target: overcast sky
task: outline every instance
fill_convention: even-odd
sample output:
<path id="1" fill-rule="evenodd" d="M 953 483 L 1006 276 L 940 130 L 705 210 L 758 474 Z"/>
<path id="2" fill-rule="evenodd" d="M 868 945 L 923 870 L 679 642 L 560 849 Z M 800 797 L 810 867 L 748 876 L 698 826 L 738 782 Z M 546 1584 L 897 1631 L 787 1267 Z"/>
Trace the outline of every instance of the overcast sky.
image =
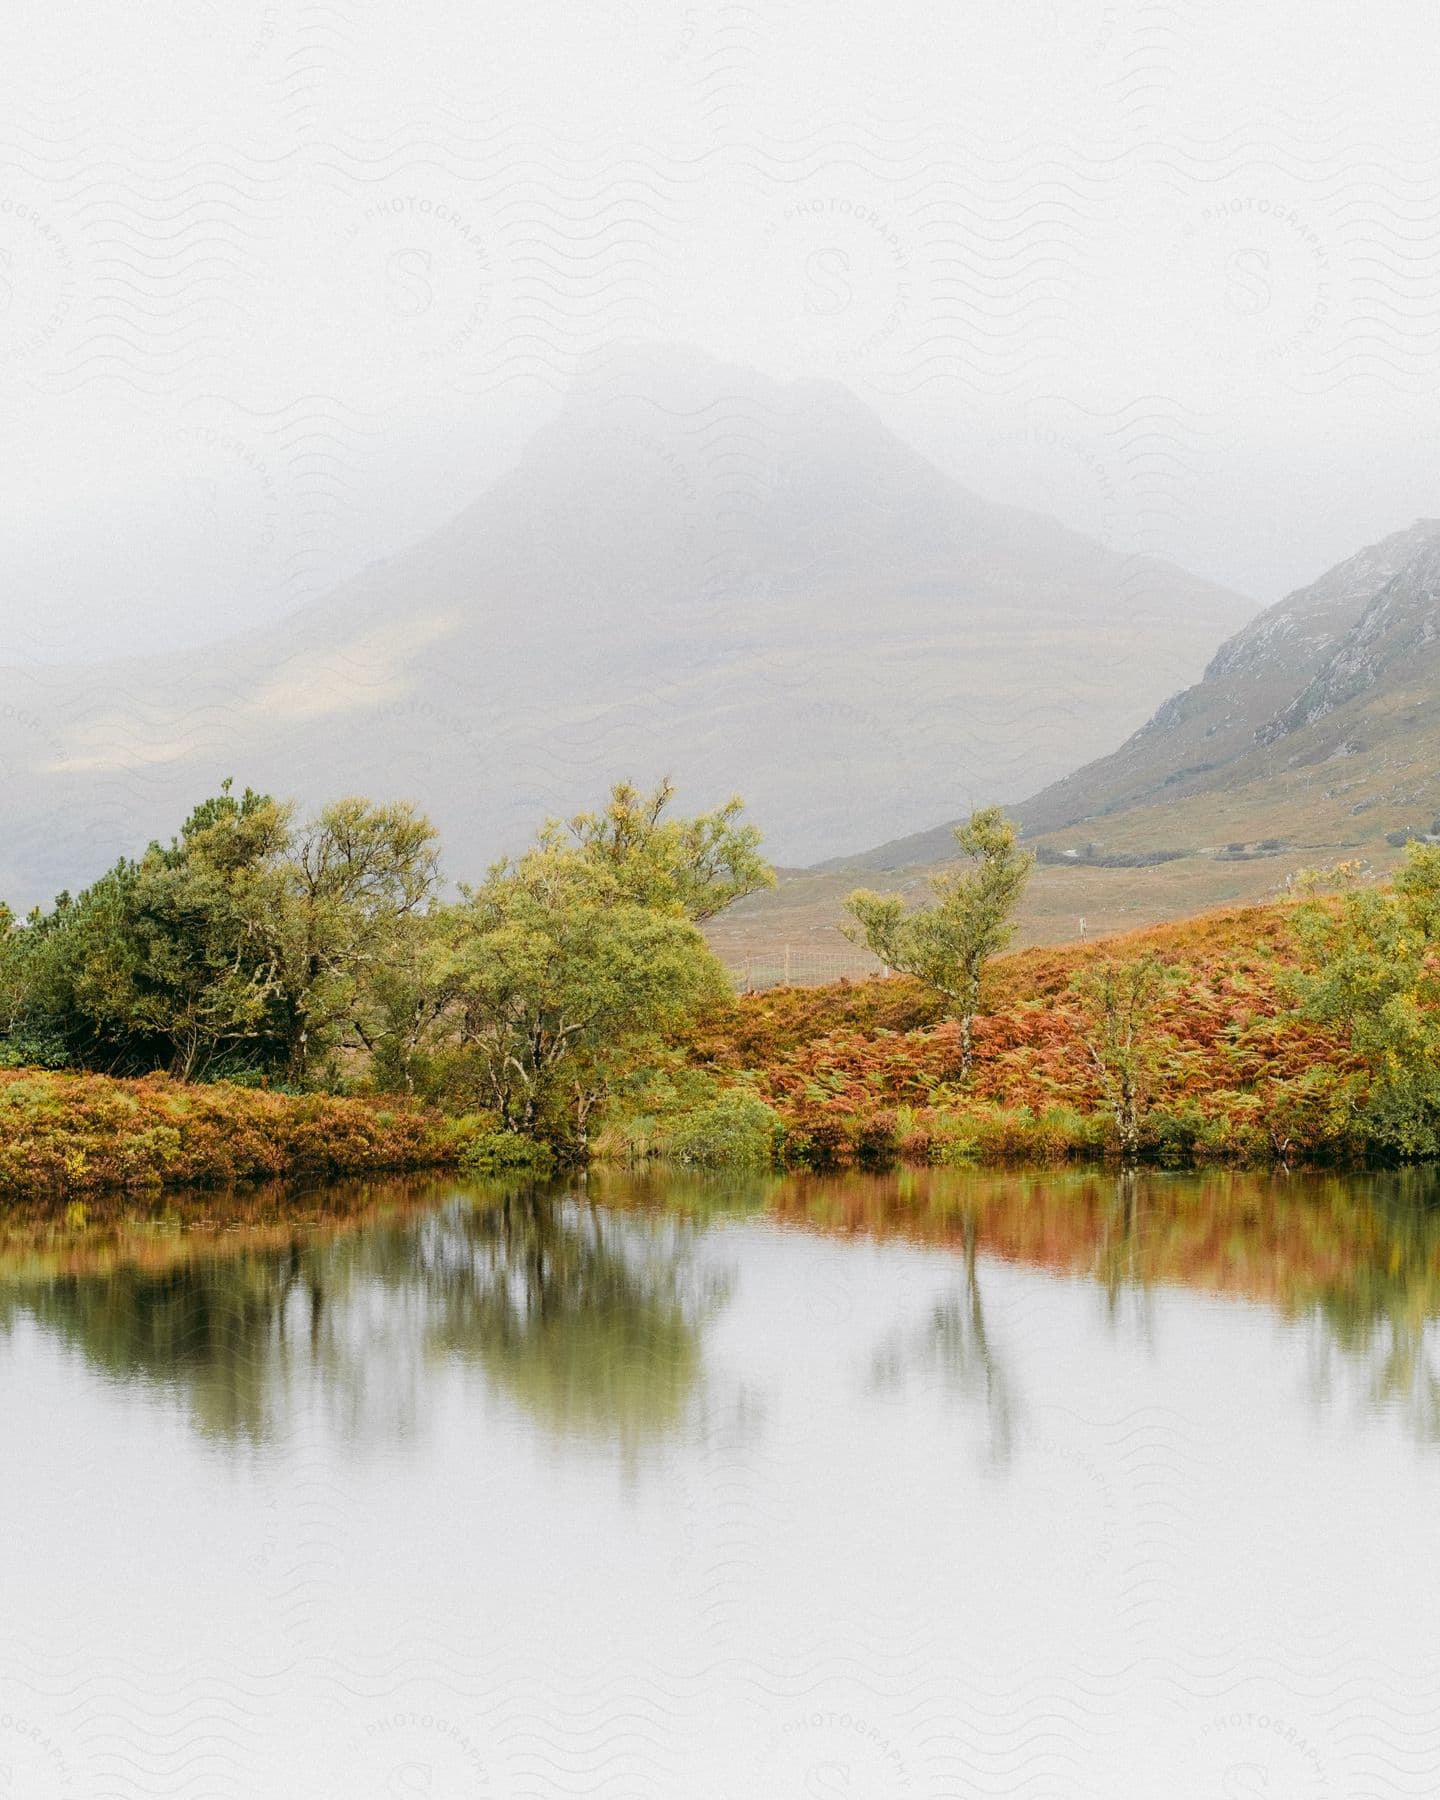
<path id="1" fill-rule="evenodd" d="M 1440 12 L 1408 3 L 1048 0 L 854 6 L 350 0 L 280 6 L 264 0 L 9 0 L 0 76 L 0 568 L 8 659 L 61 659 L 200 641 L 282 613 L 451 516 L 503 469 L 557 404 L 578 355 L 615 337 L 689 342 L 777 375 L 845 381 L 947 471 L 989 497 L 1043 509 L 1119 548 L 1151 549 L 1268 602 L 1374 537 L 1440 508 L 1436 477 L 1440 254 L 1434 103 Z"/>

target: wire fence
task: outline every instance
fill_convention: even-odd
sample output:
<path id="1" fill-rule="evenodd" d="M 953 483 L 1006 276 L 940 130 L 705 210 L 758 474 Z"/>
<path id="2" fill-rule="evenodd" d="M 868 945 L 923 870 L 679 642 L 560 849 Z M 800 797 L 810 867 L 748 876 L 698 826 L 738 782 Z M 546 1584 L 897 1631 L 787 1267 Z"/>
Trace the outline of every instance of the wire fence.
<path id="1" fill-rule="evenodd" d="M 833 983 L 842 979 L 862 980 L 888 973 L 876 958 L 857 948 L 823 949 L 801 944 L 768 945 L 746 953 L 730 951 L 723 958 L 732 982 L 739 992 L 754 992 L 781 986 L 818 986 Z"/>

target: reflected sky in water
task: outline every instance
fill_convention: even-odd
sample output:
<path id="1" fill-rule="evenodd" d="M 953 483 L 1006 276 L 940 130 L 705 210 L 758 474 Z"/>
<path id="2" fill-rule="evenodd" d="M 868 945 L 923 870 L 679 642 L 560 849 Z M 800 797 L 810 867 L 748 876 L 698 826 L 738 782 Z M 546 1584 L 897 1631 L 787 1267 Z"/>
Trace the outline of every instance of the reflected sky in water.
<path id="1" fill-rule="evenodd" d="M 119 1210 L 0 1214 L 0 1607 L 0 1795 L 598 1795 L 763 1800 L 768 1796 L 1380 1796 L 1440 1790 L 1440 1660 L 1433 1644 L 1435 1519 L 1440 1516 L 1440 1196 L 1429 1175 L 1294 1178 L 926 1173 L 708 1181 L 601 1174 L 542 1193 L 403 1182 Z"/>

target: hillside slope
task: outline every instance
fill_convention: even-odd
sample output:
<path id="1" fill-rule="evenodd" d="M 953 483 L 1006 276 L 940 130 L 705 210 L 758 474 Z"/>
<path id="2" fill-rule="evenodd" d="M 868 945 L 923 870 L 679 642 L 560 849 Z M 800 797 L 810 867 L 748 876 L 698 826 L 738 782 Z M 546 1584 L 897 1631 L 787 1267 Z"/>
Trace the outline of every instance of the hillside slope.
<path id="1" fill-rule="evenodd" d="M 1117 1126 L 1088 1046 L 1097 1040 L 1094 1015 L 1072 983 L 1096 963 L 1157 956 L 1172 969 L 1175 984 L 1144 1029 L 1157 1054 L 1150 1097 L 1155 1108 L 1142 1132 L 1145 1153 L 1157 1160 L 1257 1162 L 1364 1159 L 1379 1147 L 1349 1101 L 1365 1097 L 1367 1076 L 1342 1037 L 1297 1015 L 1287 981 L 1302 959 L 1290 905 L 1230 908 L 1094 943 L 1030 950 L 999 959 L 986 974 L 983 1006 L 975 1025 L 973 1070 L 966 1076 L 960 1029 L 923 985 L 905 977 L 744 995 L 686 1039 L 692 1066 L 774 1107 L 785 1131 L 785 1156 L 796 1163 L 1061 1161 L 1114 1149 Z"/>
<path id="2" fill-rule="evenodd" d="M 1140 835 L 1151 850 L 1187 842 L 1175 804 L 1186 799 L 1282 781 L 1287 770 L 1322 760 L 1346 742 L 1357 712 L 1301 740 L 1295 734 L 1358 701 L 1361 714 L 1374 710 L 1378 730 L 1402 692 L 1420 709 L 1440 699 L 1429 654 L 1435 561 L 1440 551 L 1440 520 L 1422 520 L 1361 551 L 1248 623 L 1218 649 L 1199 682 L 1168 699 L 1119 749 L 1074 771 L 1011 808 L 1032 840 L 1084 822 L 1106 821 L 1103 840 L 1130 847 L 1134 834 L 1115 820 L 1133 809 L 1162 807 L 1176 829 L 1163 839 L 1152 836 L 1160 823 L 1149 814 Z M 892 869 L 932 863 L 950 853 L 950 823 L 832 861 L 837 869 Z M 1234 816 L 1253 811 L 1269 832 L 1274 799 L 1287 816 L 1294 810 L 1288 799 L 1255 791 Z M 1413 809 L 1411 789 L 1403 784 L 1396 796 L 1402 810 Z M 1211 817 L 1203 807 L 1184 817 Z M 1349 842 L 1355 835 L 1341 830 L 1338 841 Z"/>
<path id="3" fill-rule="evenodd" d="M 675 775 L 686 803 L 707 804 L 739 789 L 779 859 L 797 863 L 942 816 L 974 797 L 1037 788 L 1132 729 L 1254 606 L 1164 563 L 1119 555 L 1049 519 L 989 503 L 939 473 L 845 389 L 829 383 L 780 384 L 693 353 L 622 348 L 586 366 L 560 415 L 537 436 L 515 470 L 446 528 L 283 623 L 208 651 L 80 669 L 0 672 L 0 894 L 21 905 L 91 877 L 117 854 L 172 828 L 187 806 L 226 775 L 310 801 L 351 790 L 419 800 L 443 828 L 452 873 L 471 877 L 495 854 L 524 842 L 544 814 L 592 803 L 612 777 Z"/>
<path id="4" fill-rule="evenodd" d="M 1434 655 L 1437 560 L 1440 556 L 1440 520 L 1422 520 L 1341 564 L 1318 581 L 1264 613 L 1220 649 L 1200 682 L 1168 703 L 1114 755 L 1081 769 L 1024 803 L 1019 812 L 1030 836 L 1133 808 L 1241 789 L 1255 783 L 1280 782 L 1296 767 L 1312 768 L 1333 754 L 1365 753 L 1352 728 L 1366 718 L 1371 728 L 1361 735 L 1389 737 L 1395 707 L 1440 718 L 1440 696 Z M 1411 804 L 1409 786 L 1393 797 Z"/>
<path id="5" fill-rule="evenodd" d="M 1440 834 L 1440 520 L 1425 519 L 1358 553 L 1249 623 L 1218 650 L 1199 682 L 1168 700 L 1120 748 L 1012 807 L 1040 861 L 1021 909 L 1020 942 L 1043 944 L 1275 895 L 1298 869 L 1358 858 L 1382 872 L 1397 859 L 1406 836 Z M 927 870 L 955 854 L 950 823 L 788 876 L 776 892 L 745 903 L 713 929 L 717 947 L 733 966 L 772 981 L 787 966 L 818 980 L 873 968 L 873 960 L 843 944 L 836 928 L 846 891 L 859 884 L 923 894 Z"/>

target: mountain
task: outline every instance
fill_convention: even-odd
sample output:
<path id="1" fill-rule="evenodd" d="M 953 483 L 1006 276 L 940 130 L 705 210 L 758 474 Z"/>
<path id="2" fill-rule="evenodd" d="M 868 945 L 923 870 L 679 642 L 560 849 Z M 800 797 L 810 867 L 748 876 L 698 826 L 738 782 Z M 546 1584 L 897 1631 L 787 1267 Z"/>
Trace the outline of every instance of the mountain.
<path id="1" fill-rule="evenodd" d="M 1293 775 L 1335 754 L 1354 754 L 1355 729 L 1391 736 L 1381 721 L 1399 702 L 1440 718 L 1435 658 L 1428 653 L 1434 634 L 1435 573 L 1440 547 L 1440 520 L 1422 520 L 1366 549 L 1262 614 L 1220 648 L 1199 683 L 1169 701 L 1112 756 L 1082 768 L 1024 803 L 1019 813 L 1032 836 L 1137 807 L 1277 782 L 1294 786 Z"/>
<path id="2" fill-rule="evenodd" d="M 1424 519 L 1355 555 L 1248 623 L 1216 652 L 1199 682 L 1170 698 L 1120 747 L 1010 808 L 1040 860 L 1019 913 L 1021 943 L 1049 942 L 1128 929 L 1222 905 L 1274 896 L 1298 869 L 1358 858 L 1382 872 L 1398 860 L 1408 837 L 1440 837 L 1440 520 Z M 858 884 L 923 895 L 929 870 L 955 856 L 951 823 L 785 875 L 777 891 L 747 900 L 711 929 L 712 940 L 725 959 L 757 980 L 824 980 L 876 966 L 835 932 L 845 894 Z"/>
<path id="3" fill-rule="evenodd" d="M 510 473 L 445 528 L 284 621 L 205 650 L 68 670 L 33 668 L 0 672 L 0 895 L 22 904 L 91 877 L 120 851 L 172 830 L 190 803 L 226 775 L 309 802 L 351 791 L 416 798 L 438 820 L 458 876 L 525 842 L 543 815 L 594 802 L 612 777 L 676 775 L 687 805 L 742 791 L 775 856 L 793 863 L 1052 780 L 1132 727 L 1254 609 L 1249 601 L 1153 559 L 1120 555 L 1044 517 L 988 502 L 938 472 L 842 386 L 804 381 L 785 385 L 689 351 L 620 345 L 582 367 L 570 396 Z"/>
<path id="4" fill-rule="evenodd" d="M 1314 811 L 1315 766 L 1332 756 L 1363 759 L 1347 764 L 1344 786 L 1348 794 L 1364 769 L 1383 776 L 1400 716 L 1407 730 L 1440 719 L 1440 688 L 1431 651 L 1440 520 L 1425 519 L 1368 547 L 1251 620 L 1217 650 L 1199 682 L 1168 699 L 1119 749 L 1078 769 L 1011 808 L 1032 840 L 1082 825 L 1095 826 L 1101 850 L 1141 854 L 1194 842 L 1199 819 L 1226 817 L 1238 833 L 1253 812 L 1253 823 L 1275 824 L 1274 809 L 1296 811 L 1286 794 L 1306 793 Z M 928 864 L 951 853 L 951 827 L 949 823 L 834 862 L 834 867 L 886 869 Z M 1338 811 L 1331 820 L 1336 847 L 1355 846 L 1367 833 L 1339 825 Z M 1401 779 L 1388 801 L 1413 814 L 1413 783 Z M 1386 789 L 1367 780 L 1366 812 L 1387 805 Z M 1345 817 L 1361 816 L 1353 799 L 1342 810 Z"/>

